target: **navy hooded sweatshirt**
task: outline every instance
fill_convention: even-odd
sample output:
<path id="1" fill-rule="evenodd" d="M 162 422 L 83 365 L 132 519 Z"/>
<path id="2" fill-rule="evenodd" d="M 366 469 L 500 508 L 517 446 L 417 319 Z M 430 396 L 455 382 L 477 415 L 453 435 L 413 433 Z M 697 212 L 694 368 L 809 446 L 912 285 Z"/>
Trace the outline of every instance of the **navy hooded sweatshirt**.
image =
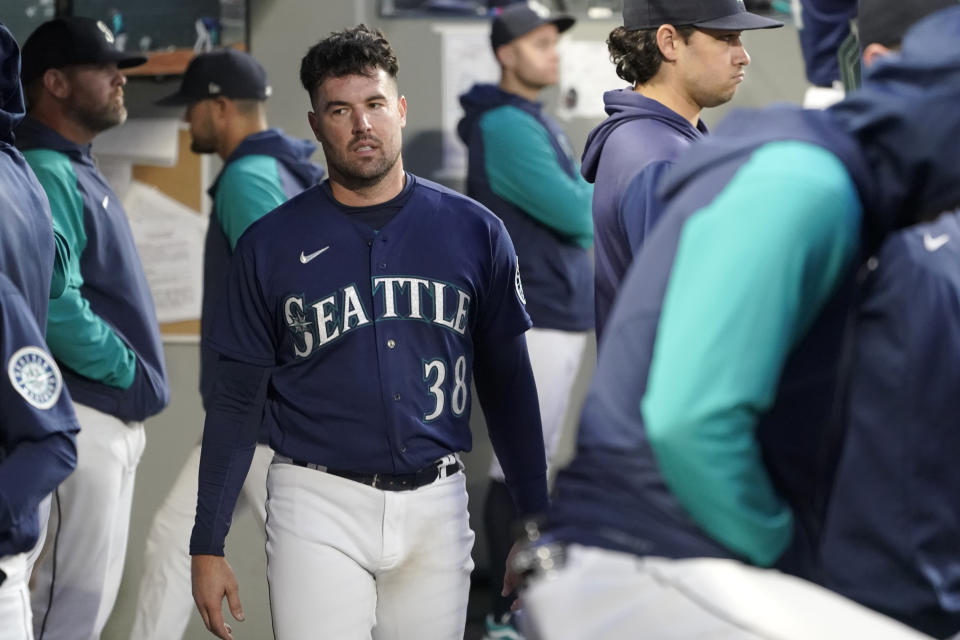
<path id="1" fill-rule="evenodd" d="M 3 231 L 0 237 L 0 269 L 27 300 L 38 325 L 45 331 L 48 301 L 51 294 L 51 278 L 57 258 L 50 207 L 46 195 L 23 156 L 14 146 L 14 129 L 24 117 L 24 102 L 20 81 L 20 53 L 16 42 L 6 27 L 0 25 L 0 221 Z M 57 271 L 58 275 L 54 297 L 59 295 L 63 288 L 63 265 L 61 256 Z"/>
<path id="2" fill-rule="evenodd" d="M 458 125 L 458 134 L 470 150 L 466 194 L 482 203 L 503 220 L 517 251 L 527 308 L 535 327 L 568 331 L 585 331 L 593 328 L 593 266 L 589 252 L 593 239 L 590 205 L 592 188 L 580 175 L 568 139 L 555 121 L 542 112 L 542 105 L 488 84 L 477 84 L 459 98 L 466 114 Z"/>
<path id="3" fill-rule="evenodd" d="M 658 161 L 672 161 L 693 142 L 707 134 L 706 126 L 701 119 L 696 127 L 681 116 L 657 101 L 626 88 L 607 92 L 603 96 L 608 117 L 593 130 L 588 137 L 582 160 L 581 174 L 594 185 L 592 208 L 595 240 L 595 298 L 596 326 L 599 339 L 620 281 L 632 255 L 619 215 L 621 201 L 630 181 L 650 163 Z"/>
<path id="4" fill-rule="evenodd" d="M 50 303 L 47 321 L 47 343 L 59 363 L 73 400 L 126 421 L 141 421 L 163 410 L 170 397 L 154 304 L 123 205 L 97 168 L 91 154 L 91 146 L 74 143 L 28 115 L 16 130 L 16 142 L 44 189 L 51 204 L 55 228 L 60 231 L 69 250 L 65 293 Z"/>
<path id="5" fill-rule="evenodd" d="M 205 243 L 203 299 L 202 303 L 200 391 L 203 404 L 206 409 L 213 390 L 218 354 L 208 346 L 208 333 L 226 285 L 230 262 L 237 241 L 250 224 L 303 190 L 320 182 L 324 176 L 323 169 L 309 160 L 316 148 L 314 144 L 288 136 L 278 129 L 268 129 L 246 137 L 228 157 L 221 172 L 208 191 L 214 203 Z"/>
<path id="6" fill-rule="evenodd" d="M 39 534 L 38 504 L 66 478 L 76 465 L 76 433 L 79 429 L 70 398 L 47 350 L 43 336 L 51 274 L 54 264 L 54 240 L 50 210 L 46 196 L 21 154 L 13 146 L 13 129 L 23 116 L 24 108 L 20 82 L 20 54 L 12 33 L 0 22 L 0 225 L 0 359 L 3 375 L 0 387 L 0 503 L 0 558 L 28 551 L 36 544 Z"/>
<path id="7" fill-rule="evenodd" d="M 833 477 L 838 434 L 832 427 L 841 350 L 852 306 L 851 285 L 858 255 L 871 255 L 892 231 L 916 222 L 919 216 L 960 205 L 960 57 L 954 44 L 960 36 L 960 8 L 943 11 L 914 26 L 903 42 L 903 54 L 876 64 L 865 88 L 823 113 L 788 107 L 734 113 L 716 133 L 678 161 L 661 186 L 666 212 L 629 271 L 613 311 L 581 419 L 576 458 L 559 475 L 550 519 L 560 539 L 645 555 L 672 557 L 730 557 L 766 567 L 774 563 L 805 576 L 816 564 L 815 552 Z M 955 434 L 942 451 L 960 447 Z M 956 496 L 960 487 L 935 489 Z"/>

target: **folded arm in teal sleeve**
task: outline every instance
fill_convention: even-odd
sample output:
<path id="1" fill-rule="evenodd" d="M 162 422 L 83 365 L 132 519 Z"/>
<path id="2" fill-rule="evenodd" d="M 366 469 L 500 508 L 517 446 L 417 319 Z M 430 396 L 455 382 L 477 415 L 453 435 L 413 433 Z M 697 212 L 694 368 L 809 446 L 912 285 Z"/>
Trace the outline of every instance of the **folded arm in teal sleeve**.
<path id="1" fill-rule="evenodd" d="M 515 107 L 503 106 L 486 112 L 480 122 L 485 155 L 485 167 L 490 185 L 494 193 L 512 203 L 540 222 L 584 248 L 591 247 L 593 239 L 593 223 L 591 211 L 593 187 L 577 172 L 571 177 L 561 167 L 547 131 L 533 116 Z"/>
<path id="2" fill-rule="evenodd" d="M 107 323 L 93 311 L 80 291 L 84 281 L 80 269 L 80 258 L 86 246 L 83 204 L 77 185 L 77 179 L 69 160 L 65 155 L 49 150 L 31 150 L 24 154 L 47 194 L 51 207 L 59 248 L 60 272 L 54 272 L 52 285 L 63 289 L 62 294 L 50 300 L 46 336 L 48 346 L 59 361 L 78 374 L 114 387 L 128 389 L 133 382 L 136 370 L 136 355 Z"/>
<path id="3" fill-rule="evenodd" d="M 214 213 L 230 243 L 231 249 L 234 249 L 239 238 L 252 223 L 287 200 L 279 173 L 276 158 L 264 155 L 250 155 L 238 159 L 230 163 L 224 171 L 216 190 Z"/>
<path id="4" fill-rule="evenodd" d="M 772 405 L 784 363 L 834 291 L 857 251 L 861 207 L 849 174 L 836 157 L 821 148 L 797 142 L 769 144 L 756 152 L 711 204 L 687 221 L 681 236 L 662 311 L 647 390 L 641 405 L 647 433 L 666 483 L 695 520 L 709 535 L 754 564 L 771 565 L 785 549 L 792 535 L 793 513 L 774 488 L 754 435 L 760 414 Z"/>

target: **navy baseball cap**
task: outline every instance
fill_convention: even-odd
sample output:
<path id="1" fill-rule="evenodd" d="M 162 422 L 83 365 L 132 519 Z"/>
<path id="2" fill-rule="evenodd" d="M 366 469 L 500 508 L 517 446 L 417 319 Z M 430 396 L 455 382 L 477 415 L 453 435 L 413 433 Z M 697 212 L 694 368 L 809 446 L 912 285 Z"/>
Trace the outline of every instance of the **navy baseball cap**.
<path id="1" fill-rule="evenodd" d="M 494 50 L 539 27 L 546 24 L 554 24 L 561 33 L 571 28 L 575 22 L 574 18 L 566 15 L 548 16 L 542 16 L 525 4 L 521 3 L 508 6 L 501 11 L 493 21 L 491 33 L 491 45 Z"/>
<path id="2" fill-rule="evenodd" d="M 692 26 L 704 29 L 729 30 L 739 31 L 782 27 L 784 23 L 746 11 L 744 0 L 624 0 L 623 15 L 624 28 L 628 30 L 655 29 L 666 23 L 676 26 Z"/>
<path id="3" fill-rule="evenodd" d="M 231 48 L 224 48 L 196 56 L 189 64 L 182 78 L 181 84 L 177 92 L 157 101 L 156 104 L 166 106 L 188 105 L 202 100 L 219 97 L 238 99 L 266 100 L 272 94 L 272 89 L 268 83 L 266 71 L 260 63 L 247 53 Z"/>
<path id="4" fill-rule="evenodd" d="M 891 48 L 899 46 L 907 30 L 915 23 L 926 16 L 935 12 L 958 4 L 958 0 L 859 0 L 857 16 L 858 35 L 861 48 L 874 43 Z"/>
<path id="5" fill-rule="evenodd" d="M 22 81 L 25 86 L 40 77 L 49 69 L 81 64 L 96 64 L 114 62 L 121 69 L 145 64 L 147 56 L 135 55 L 117 50 L 114 35 L 104 22 L 84 17 L 75 16 L 56 18 L 40 25 L 26 40 L 22 49 Z"/>

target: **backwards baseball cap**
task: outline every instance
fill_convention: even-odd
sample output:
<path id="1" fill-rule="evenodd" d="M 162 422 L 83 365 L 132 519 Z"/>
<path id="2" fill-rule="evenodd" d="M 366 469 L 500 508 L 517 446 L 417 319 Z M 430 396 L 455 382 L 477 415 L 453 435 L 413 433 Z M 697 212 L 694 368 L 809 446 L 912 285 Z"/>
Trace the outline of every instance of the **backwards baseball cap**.
<path id="1" fill-rule="evenodd" d="M 493 20 L 491 35 L 491 45 L 494 50 L 528 33 L 536 28 L 546 24 L 554 24 L 561 34 L 574 25 L 575 19 L 569 16 L 561 15 L 551 17 L 539 14 L 526 4 L 522 3 L 508 6 Z"/>
<path id="2" fill-rule="evenodd" d="M 739 31 L 782 27 L 784 23 L 746 11 L 744 0 L 624 0 L 623 15 L 624 28 L 630 30 L 655 29 L 664 24 L 670 24 L 676 26 L 693 26 L 705 29 L 728 30 Z"/>
<path id="3" fill-rule="evenodd" d="M 116 63 L 119 68 L 134 67 L 145 63 L 148 59 L 142 55 L 135 55 L 117 50 L 113 34 L 104 22 L 84 17 L 58 17 L 42 24 L 27 38 L 22 49 L 22 81 L 25 86 L 40 77 L 49 69 L 84 64 Z"/>
<path id="4" fill-rule="evenodd" d="M 230 48 L 224 48 L 196 56 L 189 64 L 182 78 L 181 84 L 177 92 L 157 101 L 156 104 L 167 106 L 188 105 L 202 100 L 219 97 L 237 99 L 266 100 L 273 92 L 267 81 L 267 74 L 262 65 L 249 54 Z"/>
<path id="5" fill-rule="evenodd" d="M 891 48 L 899 46 L 907 30 L 915 23 L 932 13 L 958 4 L 958 0 L 860 0 L 857 20 L 859 41 L 862 48 L 870 44 L 875 43 Z"/>

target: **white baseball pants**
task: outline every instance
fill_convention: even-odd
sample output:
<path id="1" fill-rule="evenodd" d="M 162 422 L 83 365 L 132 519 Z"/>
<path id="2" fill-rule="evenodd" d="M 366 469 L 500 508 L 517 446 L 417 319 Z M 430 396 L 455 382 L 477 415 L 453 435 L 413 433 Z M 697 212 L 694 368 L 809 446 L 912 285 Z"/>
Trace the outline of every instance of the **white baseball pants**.
<path id="1" fill-rule="evenodd" d="M 638 556 L 571 544 L 567 549 L 566 566 L 548 577 L 535 578 L 522 595 L 528 638 L 543 640 L 614 640 L 641 637 L 653 640 L 677 640 L 695 638 L 718 640 L 848 640 L 855 637 L 876 640 L 916 640 L 928 637 L 826 589 L 776 570 L 755 568 L 733 560 L 704 558 L 679 560 Z"/>
<path id="2" fill-rule="evenodd" d="M 450 640 L 463 638 L 469 590 L 474 534 L 470 529 L 464 473 L 457 473 L 415 490 L 400 492 L 384 491 L 316 470 L 275 462 L 268 471 L 267 532 L 268 579 L 275 640 L 300 640 L 308 638 L 399 640 Z"/>
<path id="3" fill-rule="evenodd" d="M 198 488 L 198 473 L 201 448 L 199 443 L 190 453 L 175 482 L 154 519 L 147 539 L 144 570 L 139 589 L 136 613 L 130 640 L 177 640 L 183 637 L 195 607 L 192 592 L 189 542 L 195 519 Z M 251 509 L 262 529 L 265 521 L 266 477 L 273 453 L 269 446 L 258 444 L 234 515 L 245 509 Z"/>
<path id="4" fill-rule="evenodd" d="M 581 362 L 587 339 L 587 333 L 532 328 L 525 333 L 531 365 L 537 389 L 547 462 L 552 465 L 570 402 L 571 393 Z M 504 483 L 504 473 L 494 453 L 489 472 L 490 478 Z"/>
<path id="5" fill-rule="evenodd" d="M 33 640 L 32 614 L 30 606 L 29 592 L 27 584 L 29 578 L 27 553 L 22 553 L 17 555 L 0 557 L 0 569 L 6 576 L 0 587 L 0 640 Z"/>
<path id="6" fill-rule="evenodd" d="M 36 566 L 31 593 L 34 629 L 37 640 L 98 640 L 112 610 L 121 581 L 125 557 L 136 468 L 145 446 L 144 424 L 137 422 L 128 423 L 84 405 L 74 404 L 81 430 L 77 436 L 78 464 L 74 471 L 53 493 L 46 537 Z"/>

